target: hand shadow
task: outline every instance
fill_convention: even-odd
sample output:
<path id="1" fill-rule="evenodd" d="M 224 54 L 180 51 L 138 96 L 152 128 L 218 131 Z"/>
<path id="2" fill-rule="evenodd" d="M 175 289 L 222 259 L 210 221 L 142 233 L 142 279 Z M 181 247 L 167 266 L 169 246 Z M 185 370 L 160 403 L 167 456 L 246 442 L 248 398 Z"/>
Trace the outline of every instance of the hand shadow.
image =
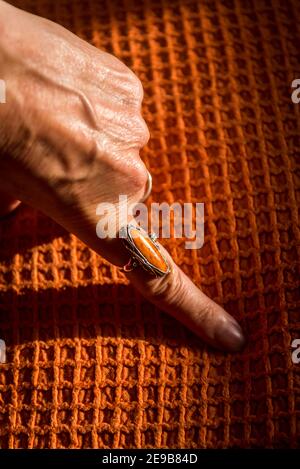
<path id="1" fill-rule="evenodd" d="M 30 288 L 24 289 L 19 293 L 11 288 L 0 292 L 0 337 L 5 341 L 9 351 L 16 345 L 27 344 L 38 340 L 46 343 L 53 340 L 82 339 L 95 340 L 99 337 L 113 340 L 120 339 L 139 339 L 155 344 L 165 344 L 178 347 L 182 345 L 198 349 L 205 347 L 199 338 L 176 320 L 162 312 L 139 294 L 131 285 L 115 284 L 91 284 L 84 286 L 71 286 L 33 290 L 30 281 Z M 0 221 L 0 262 L 9 277 L 11 271 L 14 256 L 19 253 L 24 259 L 30 250 L 43 244 L 47 244 L 62 236 L 67 244 L 70 235 L 52 220 L 41 213 L 22 204 L 17 211 Z M 10 278 L 4 283 L 9 284 Z"/>

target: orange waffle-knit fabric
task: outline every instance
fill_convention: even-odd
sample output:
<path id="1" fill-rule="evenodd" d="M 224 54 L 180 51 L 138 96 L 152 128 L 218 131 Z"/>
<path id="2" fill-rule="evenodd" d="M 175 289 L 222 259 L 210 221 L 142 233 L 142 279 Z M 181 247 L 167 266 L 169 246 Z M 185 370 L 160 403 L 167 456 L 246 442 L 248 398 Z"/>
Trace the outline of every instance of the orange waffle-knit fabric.
<path id="1" fill-rule="evenodd" d="M 144 115 L 153 137 L 142 155 L 153 176 L 154 186 L 150 201 L 205 202 L 205 245 L 199 250 L 186 251 L 183 240 L 171 240 L 164 243 L 182 268 L 204 291 L 227 309 L 242 325 L 250 341 L 243 354 L 227 355 L 206 347 L 196 337 L 138 295 L 119 272 L 44 215 L 25 207 L 1 223 L 0 276 L 0 336 L 7 344 L 7 364 L 0 365 L 0 448 L 86 448 L 183 447 L 187 448 L 236 447 L 300 447 L 300 366 L 291 362 L 292 340 L 300 337 L 299 266 L 299 229 L 297 205 L 299 201 L 300 106 L 291 102 L 292 80 L 300 77 L 300 10 L 297 1 L 188 0 L 82 1 L 27 0 L 15 4 L 59 22 L 96 46 L 113 53 L 133 69 L 142 81 L 145 89 Z"/>

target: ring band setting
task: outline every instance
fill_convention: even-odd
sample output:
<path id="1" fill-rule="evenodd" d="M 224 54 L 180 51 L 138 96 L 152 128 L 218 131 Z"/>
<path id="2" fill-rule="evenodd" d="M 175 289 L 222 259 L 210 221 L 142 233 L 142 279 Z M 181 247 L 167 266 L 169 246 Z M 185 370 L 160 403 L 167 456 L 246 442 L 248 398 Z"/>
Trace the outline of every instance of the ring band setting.
<path id="1" fill-rule="evenodd" d="M 149 196 L 152 190 L 152 177 L 151 173 L 147 170 L 147 182 L 146 186 L 145 193 L 141 201 L 142 202 L 144 202 Z"/>
<path id="2" fill-rule="evenodd" d="M 166 259 L 162 253 L 158 244 L 156 241 L 156 235 L 154 234 L 147 235 L 141 230 L 139 226 L 129 224 L 126 226 L 122 227 L 119 234 L 126 248 L 131 254 L 131 256 L 128 262 L 122 269 L 123 272 L 129 272 L 140 266 L 149 273 L 157 277 L 161 277 L 167 275 L 171 270 L 169 265 Z"/>

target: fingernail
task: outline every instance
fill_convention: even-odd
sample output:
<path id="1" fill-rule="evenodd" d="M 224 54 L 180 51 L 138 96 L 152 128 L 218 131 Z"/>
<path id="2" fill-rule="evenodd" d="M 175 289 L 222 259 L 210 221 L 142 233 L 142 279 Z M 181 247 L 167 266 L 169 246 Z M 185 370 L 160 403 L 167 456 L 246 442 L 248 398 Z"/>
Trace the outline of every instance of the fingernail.
<path id="1" fill-rule="evenodd" d="M 246 344 L 246 340 L 242 330 L 239 324 L 235 321 L 224 321 L 217 329 L 215 335 L 215 339 L 218 346 L 229 351 L 233 352 L 237 352 L 242 350 Z"/>

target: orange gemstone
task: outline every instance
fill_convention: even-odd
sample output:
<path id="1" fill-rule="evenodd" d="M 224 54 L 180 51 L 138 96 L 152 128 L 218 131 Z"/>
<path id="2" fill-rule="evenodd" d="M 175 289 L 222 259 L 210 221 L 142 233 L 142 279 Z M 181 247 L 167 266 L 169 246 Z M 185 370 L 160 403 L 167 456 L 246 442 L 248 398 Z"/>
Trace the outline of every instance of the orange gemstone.
<path id="1" fill-rule="evenodd" d="M 148 261 L 152 265 L 164 273 L 168 272 L 169 268 L 160 251 L 156 245 L 155 245 L 151 239 L 143 235 L 139 230 L 135 229 L 131 229 L 130 233 L 133 241 L 136 247 Z"/>

